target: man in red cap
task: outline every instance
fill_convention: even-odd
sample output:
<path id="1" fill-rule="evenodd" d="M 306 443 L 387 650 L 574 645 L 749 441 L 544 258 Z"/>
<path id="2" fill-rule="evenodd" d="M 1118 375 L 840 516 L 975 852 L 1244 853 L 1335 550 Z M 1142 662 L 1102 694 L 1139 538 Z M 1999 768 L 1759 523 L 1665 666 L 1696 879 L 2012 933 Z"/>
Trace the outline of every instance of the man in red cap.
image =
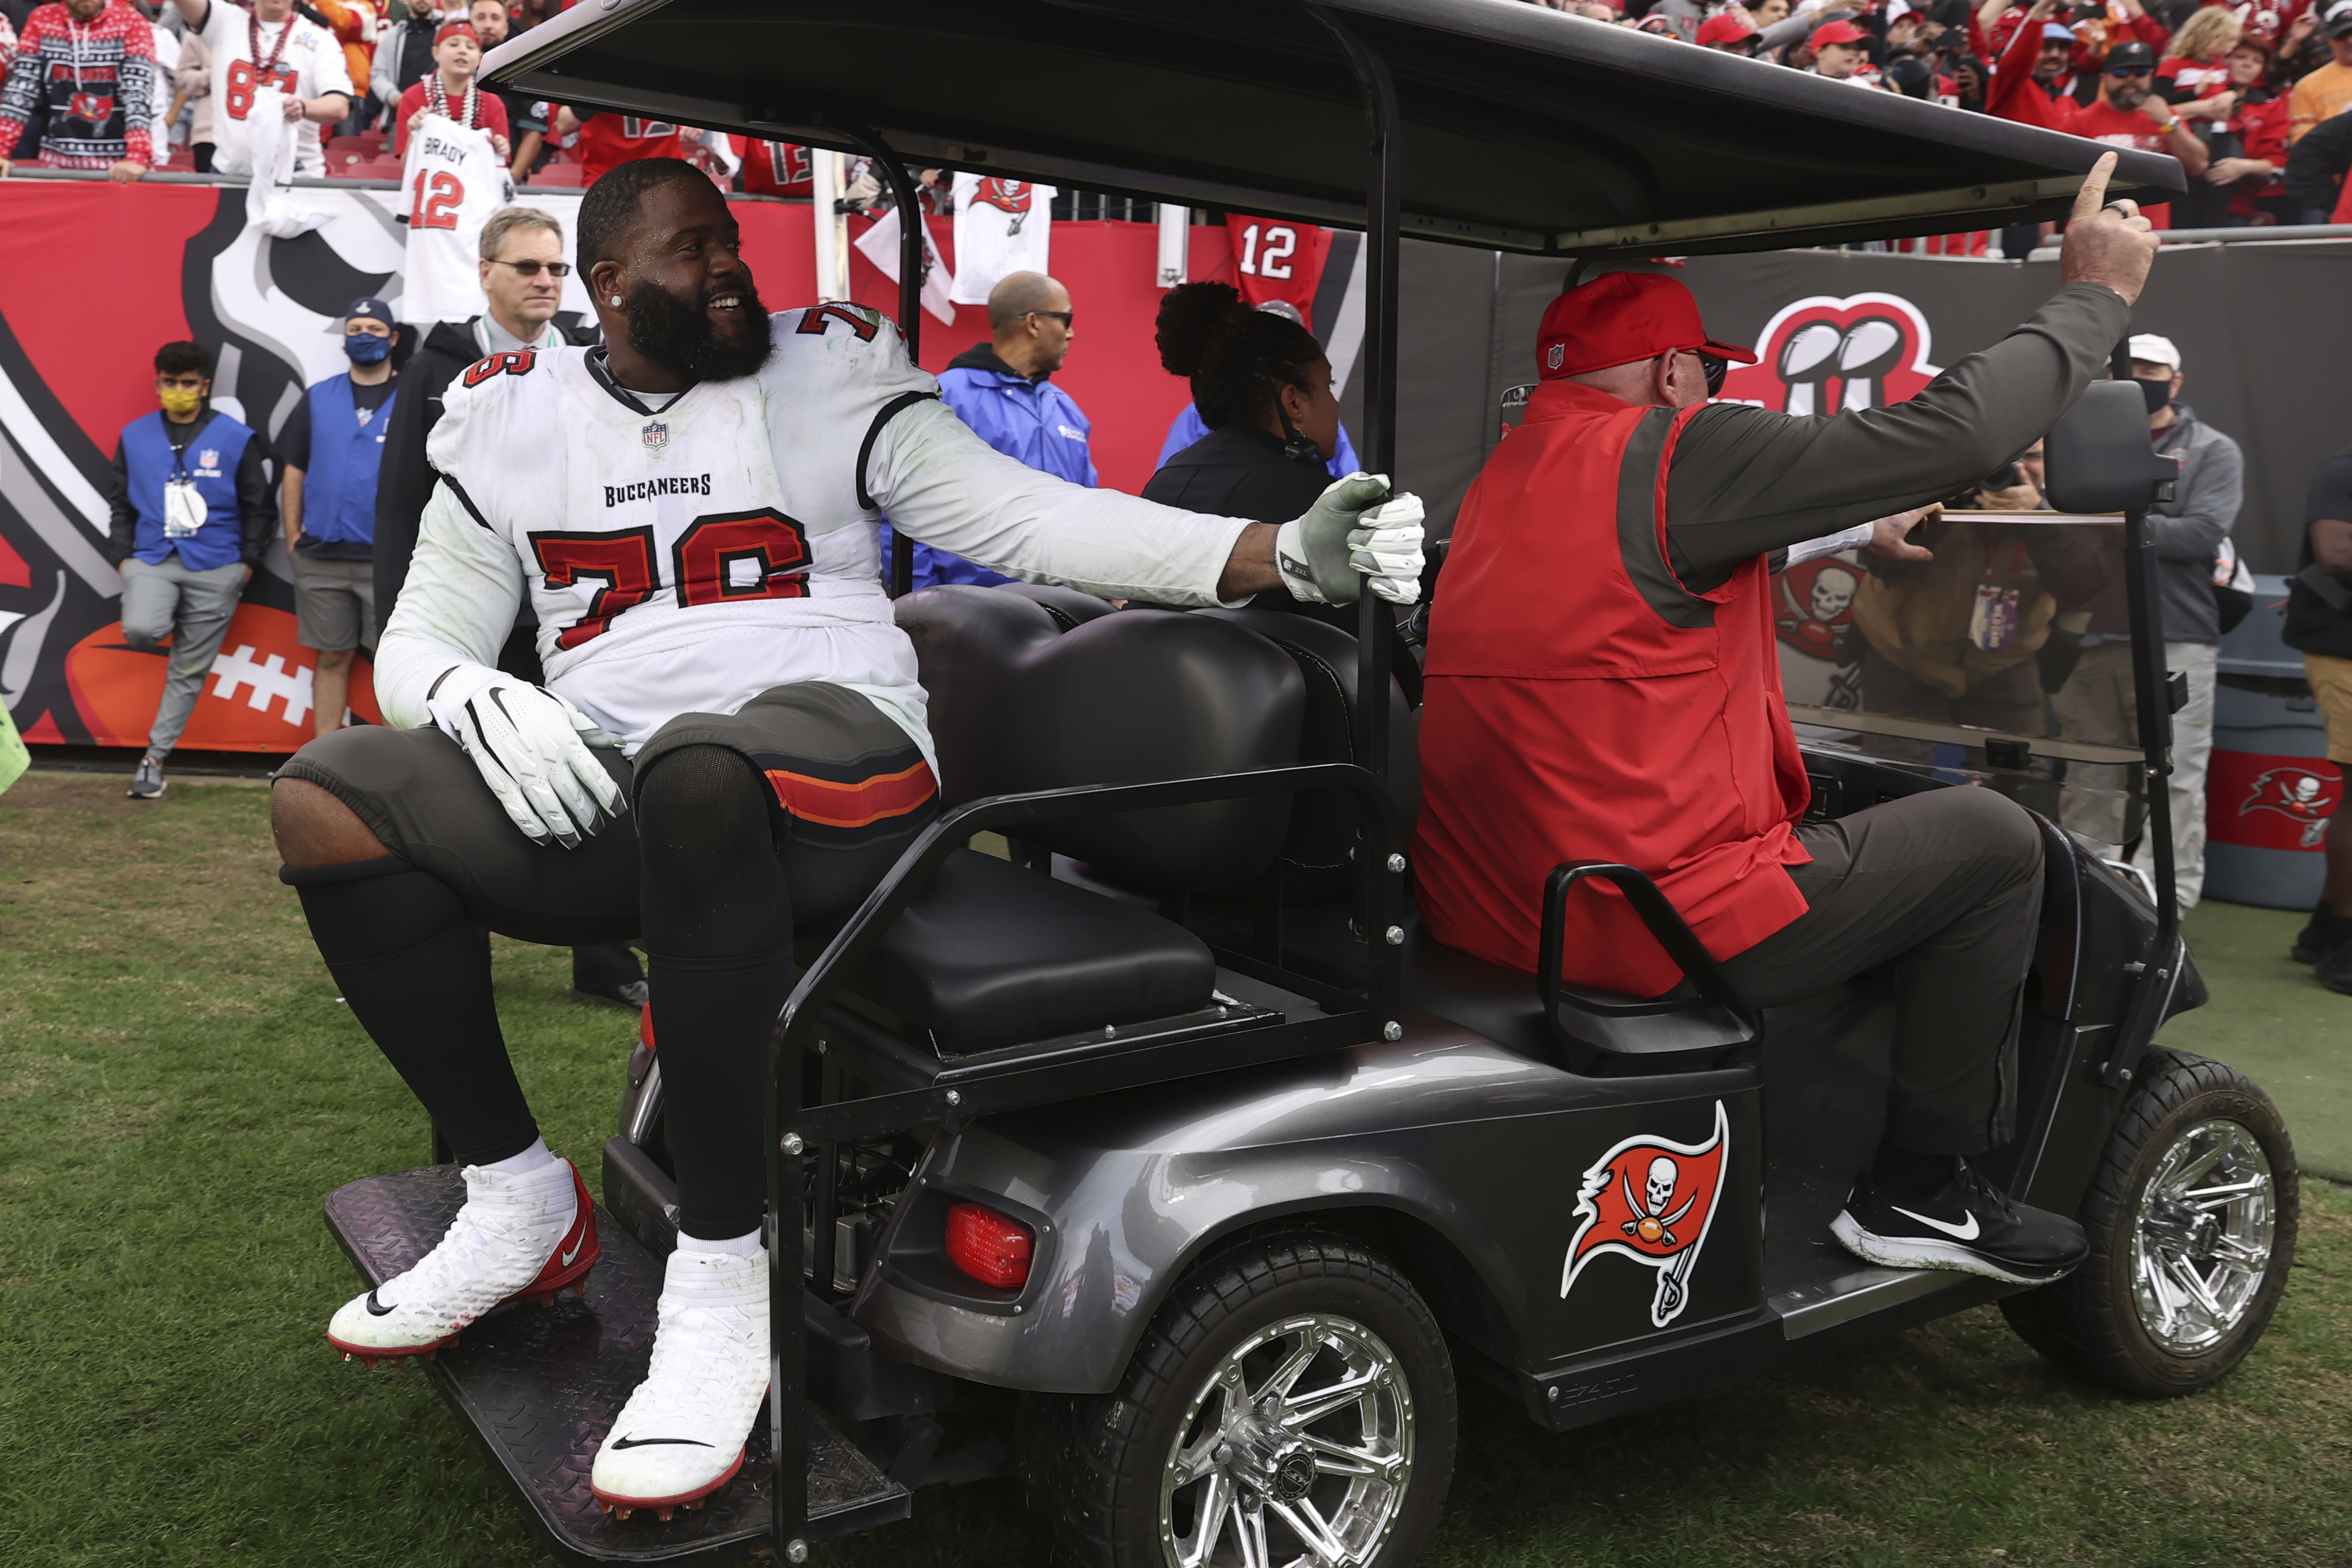
<path id="1" fill-rule="evenodd" d="M 1734 6 L 1729 10 L 1708 18 L 1698 26 L 1695 41 L 1701 47 L 1745 56 L 1753 56 L 1759 35 L 1744 6 Z"/>
<path id="2" fill-rule="evenodd" d="M 1575 858 L 1622 862 L 1650 875 L 1754 1006 L 1781 1006 L 1894 963 L 1898 1004 L 1885 1142 L 1833 1228 L 1850 1249 L 1885 1266 L 1954 1268 L 2017 1282 L 2056 1279 L 2085 1256 L 2074 1222 L 2012 1205 L 1966 1163 L 2011 1134 L 2015 1026 L 2042 891 L 2041 830 L 2026 812 L 1990 789 L 1937 789 L 1817 824 L 1804 821 L 1810 786 L 1782 700 L 1769 574 L 1788 549 L 1882 519 L 1872 548 L 1914 560 L 1926 554 L 1900 539 L 1917 512 L 2018 458 L 2107 366 L 2158 244 L 2129 202 L 2102 209 L 2112 154 L 2084 181 L 2061 256 L 2063 289 L 2017 331 L 1896 405 L 1807 417 L 1708 399 L 1727 362 L 1754 355 L 1708 340 L 1689 291 L 1663 274 L 1612 273 L 1560 297 L 1546 312 L 1538 343 L 1539 386 L 1463 502 L 1430 628 L 1421 739 L 1424 792 L 1413 860 L 1422 914 L 1437 940 L 1520 971 L 1537 967 L 1541 892 L 1549 868 Z M 1580 889 L 1570 901 L 1560 973 L 1570 983 L 1649 997 L 1673 989 L 1682 975 L 1613 890 Z"/>

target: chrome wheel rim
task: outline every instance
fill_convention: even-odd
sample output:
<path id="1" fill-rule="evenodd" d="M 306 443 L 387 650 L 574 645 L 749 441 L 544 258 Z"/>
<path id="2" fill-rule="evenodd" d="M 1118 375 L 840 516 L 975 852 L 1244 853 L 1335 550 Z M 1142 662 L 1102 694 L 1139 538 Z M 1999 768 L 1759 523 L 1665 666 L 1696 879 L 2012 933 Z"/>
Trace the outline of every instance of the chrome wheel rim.
<path id="1" fill-rule="evenodd" d="M 2268 1159 L 2251 1131 L 2236 1121 L 2214 1118 L 2184 1131 L 2163 1153 L 2141 1194 L 2133 1240 L 2131 1291 L 2141 1325 L 2158 1346 L 2177 1355 L 2193 1355 L 2212 1349 L 2243 1321 L 2261 1288 L 2272 1256 L 2276 1221 L 2275 1183 Z"/>
<path id="2" fill-rule="evenodd" d="M 1393 1526 L 1411 1479 L 1414 1434 L 1413 1394 L 1401 1363 L 1379 1334 L 1347 1318 L 1319 1314 L 1292 1317 L 1265 1327 L 1226 1354 L 1195 1392 L 1163 1466 L 1159 1525 L 1169 1568 L 1360 1568 L 1376 1555 Z"/>

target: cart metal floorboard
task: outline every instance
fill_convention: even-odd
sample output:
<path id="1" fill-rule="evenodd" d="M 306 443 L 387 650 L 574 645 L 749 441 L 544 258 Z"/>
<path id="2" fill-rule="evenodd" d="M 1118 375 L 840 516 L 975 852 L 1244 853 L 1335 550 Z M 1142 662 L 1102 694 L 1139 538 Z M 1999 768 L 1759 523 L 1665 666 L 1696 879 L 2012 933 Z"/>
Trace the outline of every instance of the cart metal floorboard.
<path id="1" fill-rule="evenodd" d="M 599 1511 L 590 1489 L 590 1466 L 612 1420 L 645 1373 L 653 1344 L 663 1266 L 601 1206 L 596 1216 L 602 1254 L 581 1298 L 564 1294 L 548 1310 L 522 1303 L 492 1313 L 422 1368 L 469 1425 L 539 1521 L 557 1558 L 571 1563 L 720 1564 L 740 1562 L 767 1549 L 770 1521 L 769 1440 L 765 1417 L 756 1425 L 740 1473 L 702 1509 L 662 1521 L 647 1514 L 617 1521 Z M 459 1167 L 444 1165 L 361 1180 L 337 1190 L 324 1203 L 328 1227 L 371 1287 L 407 1268 L 441 1237 L 465 1198 Z M 808 1413 L 810 1538 L 821 1539 L 907 1517 L 909 1496 L 812 1408 Z"/>

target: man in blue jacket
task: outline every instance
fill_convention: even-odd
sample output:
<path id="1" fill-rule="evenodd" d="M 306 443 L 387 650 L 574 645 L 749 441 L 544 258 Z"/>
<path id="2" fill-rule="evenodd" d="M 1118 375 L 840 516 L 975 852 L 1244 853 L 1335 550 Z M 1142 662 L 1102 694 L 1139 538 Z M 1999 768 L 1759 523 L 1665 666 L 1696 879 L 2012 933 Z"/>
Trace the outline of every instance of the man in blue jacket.
<path id="1" fill-rule="evenodd" d="M 166 637 L 171 643 L 163 688 L 148 745 L 127 794 L 152 800 L 165 791 L 161 767 L 186 725 L 246 585 L 266 552 L 278 514 L 264 465 L 263 443 L 245 426 L 209 408 L 213 353 L 194 342 L 164 344 L 155 357 L 160 409 L 125 426 L 113 459 L 109 557 L 122 574 L 122 624 L 126 644 L 142 652 L 159 651 Z"/>
<path id="2" fill-rule="evenodd" d="M 375 642 L 373 541 L 379 473 L 397 388 L 389 357 L 395 328 L 392 309 L 379 299 L 363 298 L 352 303 L 344 323 L 343 347 L 352 369 L 315 384 L 290 413 L 278 438 L 278 453 L 284 467 L 283 512 L 297 606 L 297 641 L 318 654 L 314 678 L 314 733 L 324 737 L 341 727 L 347 703 L 352 650 Z"/>
<path id="3" fill-rule="evenodd" d="M 940 379 L 942 398 L 985 443 L 1033 468 L 1090 489 L 1099 483 L 1088 446 L 1090 423 L 1072 398 L 1048 380 L 1065 363 L 1074 334 L 1074 315 L 1068 292 L 1058 281 L 1038 272 L 1015 272 L 1003 279 L 991 292 L 988 306 L 993 342 L 977 345 L 956 358 Z M 919 544 L 915 546 L 915 584 L 919 587 L 946 584 L 993 584 L 1013 580 L 953 554 Z"/>

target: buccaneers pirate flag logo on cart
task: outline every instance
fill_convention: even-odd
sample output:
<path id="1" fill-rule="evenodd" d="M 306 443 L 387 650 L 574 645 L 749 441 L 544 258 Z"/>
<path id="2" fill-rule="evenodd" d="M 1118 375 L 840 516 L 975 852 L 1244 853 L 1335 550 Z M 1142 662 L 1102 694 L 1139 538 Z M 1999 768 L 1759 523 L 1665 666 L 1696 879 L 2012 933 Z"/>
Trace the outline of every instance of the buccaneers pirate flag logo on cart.
<path id="1" fill-rule="evenodd" d="M 1566 1297 L 1591 1259 L 1612 1252 L 1654 1268 L 1658 1279 L 1650 1317 L 1654 1326 L 1664 1328 L 1681 1313 L 1688 1301 L 1688 1283 L 1717 1209 L 1723 1186 L 1728 1123 L 1722 1102 L 1717 1101 L 1715 1132 L 1705 1143 L 1691 1145 L 1641 1134 L 1619 1142 L 1584 1173 L 1576 1211 L 1580 1223 L 1570 1244 L 1563 1271 L 1561 1296 Z"/>

